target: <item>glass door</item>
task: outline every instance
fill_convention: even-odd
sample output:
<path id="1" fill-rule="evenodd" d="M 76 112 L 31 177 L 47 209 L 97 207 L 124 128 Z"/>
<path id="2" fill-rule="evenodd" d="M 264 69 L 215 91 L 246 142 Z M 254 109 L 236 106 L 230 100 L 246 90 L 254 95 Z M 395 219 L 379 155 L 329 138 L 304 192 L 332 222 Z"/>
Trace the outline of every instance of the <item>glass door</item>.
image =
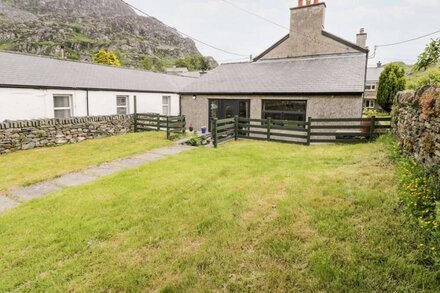
<path id="1" fill-rule="evenodd" d="M 211 121 L 214 117 L 220 120 L 223 119 L 234 118 L 232 117 L 238 116 L 244 118 L 249 118 L 250 112 L 250 100 L 243 100 L 221 99 L 216 99 L 214 100 L 209 100 L 209 128 L 211 131 Z"/>

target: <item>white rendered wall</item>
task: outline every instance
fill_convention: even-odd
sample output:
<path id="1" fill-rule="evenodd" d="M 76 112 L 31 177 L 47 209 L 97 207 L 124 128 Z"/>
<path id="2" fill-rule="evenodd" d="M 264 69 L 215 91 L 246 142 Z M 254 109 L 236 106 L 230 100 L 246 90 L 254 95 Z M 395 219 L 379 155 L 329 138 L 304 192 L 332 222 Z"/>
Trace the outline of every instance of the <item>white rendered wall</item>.
<path id="1" fill-rule="evenodd" d="M 7 120 L 25 120 L 47 118 L 54 118 L 54 113 L 53 96 L 58 94 L 63 95 L 72 95 L 73 116 L 86 116 L 86 91 L 64 90 L 29 89 L 9 88 L 0 88 L 0 122 Z"/>
<path id="2" fill-rule="evenodd" d="M 24 120 L 48 118 L 54 118 L 54 113 L 53 96 L 58 94 L 61 95 L 72 95 L 73 116 L 78 117 L 87 116 L 87 91 L 83 90 L 64 90 L 42 89 L 0 88 L 0 122 L 7 120 Z M 159 93 L 141 93 L 127 92 L 105 91 L 88 91 L 89 116 L 108 115 L 115 115 L 117 112 L 116 101 L 116 97 L 120 95 L 129 97 L 129 114 L 134 113 L 134 96 L 137 96 L 137 105 L 138 113 L 162 113 L 162 96 L 171 96 L 171 115 L 180 115 L 180 100 L 179 95 L 175 94 Z"/>

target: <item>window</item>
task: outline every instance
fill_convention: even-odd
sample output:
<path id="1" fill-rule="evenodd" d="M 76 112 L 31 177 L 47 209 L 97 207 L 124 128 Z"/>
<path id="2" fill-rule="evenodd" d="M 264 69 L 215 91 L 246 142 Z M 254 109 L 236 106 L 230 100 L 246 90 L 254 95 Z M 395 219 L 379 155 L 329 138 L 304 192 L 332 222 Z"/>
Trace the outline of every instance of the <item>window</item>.
<path id="1" fill-rule="evenodd" d="M 72 97 L 69 95 L 54 95 L 54 117 L 56 118 L 63 119 L 72 117 Z"/>
<path id="2" fill-rule="evenodd" d="M 370 109 L 374 109 L 375 107 L 375 100 L 365 100 L 365 107 Z"/>
<path id="3" fill-rule="evenodd" d="M 163 96 L 162 99 L 162 114 L 165 115 L 170 115 L 171 113 L 171 107 L 170 103 L 171 101 L 171 97 L 169 96 Z"/>
<path id="4" fill-rule="evenodd" d="M 377 82 L 371 81 L 367 81 L 366 84 L 365 89 L 368 91 L 376 91 L 377 87 Z"/>
<path id="5" fill-rule="evenodd" d="M 117 96 L 117 114 L 120 115 L 124 115 L 128 114 L 128 96 Z"/>
<path id="6" fill-rule="evenodd" d="M 271 118 L 277 120 L 304 121 L 306 121 L 306 109 L 307 103 L 306 101 L 292 100 L 263 100 L 263 110 L 262 115 L 263 119 Z"/>

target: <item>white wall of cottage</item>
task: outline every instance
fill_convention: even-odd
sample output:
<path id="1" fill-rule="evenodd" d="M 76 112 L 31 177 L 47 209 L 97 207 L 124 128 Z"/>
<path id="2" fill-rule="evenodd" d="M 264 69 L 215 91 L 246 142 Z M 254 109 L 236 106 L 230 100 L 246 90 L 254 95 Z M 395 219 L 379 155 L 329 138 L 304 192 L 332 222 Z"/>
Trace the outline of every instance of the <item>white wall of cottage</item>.
<path id="1" fill-rule="evenodd" d="M 80 117 L 87 116 L 87 91 L 81 90 L 32 89 L 11 88 L 0 88 L 0 122 L 7 120 L 24 120 L 54 118 L 54 110 L 53 95 L 70 95 L 72 98 L 72 111 L 74 117 Z M 88 91 L 89 116 L 108 115 L 114 115 L 117 113 L 116 100 L 117 96 L 129 96 L 129 101 L 128 105 L 130 114 L 134 112 L 134 96 L 137 96 L 137 105 L 138 113 L 162 113 L 162 96 L 171 96 L 171 115 L 180 115 L 180 100 L 179 95 L 175 94 L 161 93 L 142 93 L 128 92 L 106 91 Z"/>

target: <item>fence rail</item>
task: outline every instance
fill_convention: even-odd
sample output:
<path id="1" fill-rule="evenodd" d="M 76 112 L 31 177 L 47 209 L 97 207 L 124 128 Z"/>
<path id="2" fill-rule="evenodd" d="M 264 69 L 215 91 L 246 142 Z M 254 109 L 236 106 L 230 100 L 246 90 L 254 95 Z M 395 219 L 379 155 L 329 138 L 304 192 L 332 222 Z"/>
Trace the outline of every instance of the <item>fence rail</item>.
<path id="1" fill-rule="evenodd" d="M 379 118 L 374 117 L 368 118 L 346 118 L 324 119 L 314 119 L 310 117 L 307 121 L 290 121 L 266 119 L 253 119 L 236 117 L 221 120 L 215 119 L 212 120 L 212 132 L 214 148 L 220 144 L 239 139 L 251 139 L 307 145 L 314 143 L 364 143 L 372 140 L 384 130 L 391 128 L 391 117 Z"/>
<path id="2" fill-rule="evenodd" d="M 168 139 L 172 138 L 173 135 L 177 134 L 181 134 L 185 133 L 186 129 L 186 120 L 185 116 L 169 116 L 152 113 L 135 113 L 134 116 L 134 132 L 151 131 L 166 131 Z"/>

